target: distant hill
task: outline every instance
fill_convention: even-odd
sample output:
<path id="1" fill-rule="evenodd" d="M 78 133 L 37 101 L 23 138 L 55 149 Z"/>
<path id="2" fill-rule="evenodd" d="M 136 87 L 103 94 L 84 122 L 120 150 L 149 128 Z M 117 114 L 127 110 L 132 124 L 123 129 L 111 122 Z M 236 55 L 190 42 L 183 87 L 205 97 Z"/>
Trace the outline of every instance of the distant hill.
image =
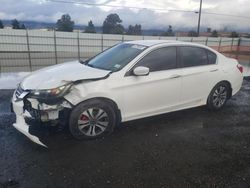
<path id="1" fill-rule="evenodd" d="M 25 25 L 27 29 L 51 29 L 55 28 L 56 23 L 41 22 L 35 21 L 19 21 L 20 23 Z M 165 32 L 167 31 L 167 27 L 165 30 L 161 29 L 143 29 L 142 32 L 143 35 L 147 35 L 149 36 L 156 35 L 160 35 Z M 173 26 L 174 33 L 175 32 L 185 32 L 192 31 L 190 30 L 196 31 L 196 28 L 180 27 L 175 27 Z M 74 27 L 74 29 L 76 29 L 84 31 L 84 30 L 86 27 L 86 25 L 82 25 L 76 24 Z M 11 20 L 2 20 L 3 24 L 6 26 L 11 26 Z M 95 26 L 97 33 L 102 33 L 102 27 L 100 26 Z M 203 27 L 201 27 L 201 32 L 205 32 L 207 28 Z M 238 27 L 237 30 L 237 31 L 248 32 L 250 31 L 248 31 L 239 29 Z"/>
<path id="2" fill-rule="evenodd" d="M 40 22 L 34 21 L 19 21 L 20 23 L 25 25 L 27 29 L 51 29 L 55 28 L 55 23 Z M 142 30 L 143 35 L 156 35 L 160 34 L 164 32 L 164 30 L 156 29 L 150 29 L 146 30 Z M 84 30 L 86 27 L 86 25 L 76 25 L 75 24 L 74 29 Z M 11 20 L 2 20 L 3 24 L 6 26 L 12 27 L 11 26 Z M 97 33 L 102 33 L 102 28 L 103 27 L 99 26 L 94 27 L 96 28 Z"/>
<path id="3" fill-rule="evenodd" d="M 27 29 L 53 29 L 55 27 L 55 23 L 40 22 L 34 21 L 20 21 L 18 22 L 25 25 Z M 6 26 L 11 26 L 11 21 L 13 20 L 2 20 L 3 24 Z M 75 27 L 79 27 L 81 26 L 77 26 Z"/>

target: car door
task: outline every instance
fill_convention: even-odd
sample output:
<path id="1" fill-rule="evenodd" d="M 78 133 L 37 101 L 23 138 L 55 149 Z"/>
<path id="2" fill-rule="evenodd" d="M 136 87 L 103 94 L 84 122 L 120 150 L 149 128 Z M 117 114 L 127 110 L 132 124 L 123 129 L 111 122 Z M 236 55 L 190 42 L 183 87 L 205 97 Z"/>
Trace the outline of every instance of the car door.
<path id="1" fill-rule="evenodd" d="M 150 52 L 137 62 L 134 67 L 127 72 L 124 78 L 124 81 L 122 85 L 123 96 L 124 98 L 123 117 L 123 121 L 135 119 L 152 115 L 163 113 L 173 109 L 179 104 L 180 100 L 181 81 L 179 76 L 181 73 L 177 66 L 177 47 L 161 47 Z M 133 69 L 139 66 L 148 67 L 150 71 L 149 75 L 143 76 L 135 76 L 133 73 Z"/>
<path id="2" fill-rule="evenodd" d="M 177 48 L 179 53 L 180 64 L 182 68 L 182 84 L 181 99 L 184 108 L 192 106 L 203 105 L 206 101 L 209 94 L 212 89 L 220 79 L 219 80 L 220 75 L 217 63 L 216 62 L 216 54 L 209 50 L 204 48 L 191 46 L 182 46 Z"/>

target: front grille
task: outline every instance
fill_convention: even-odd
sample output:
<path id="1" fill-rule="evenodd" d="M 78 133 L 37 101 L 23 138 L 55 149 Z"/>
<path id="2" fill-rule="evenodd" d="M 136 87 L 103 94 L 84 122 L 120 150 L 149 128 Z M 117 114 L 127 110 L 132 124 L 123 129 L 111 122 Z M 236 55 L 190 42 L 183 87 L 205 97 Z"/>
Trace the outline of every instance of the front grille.
<path id="1" fill-rule="evenodd" d="M 16 98 L 20 98 L 19 97 L 24 91 L 21 87 L 19 83 L 17 90 L 16 88 L 15 94 Z"/>

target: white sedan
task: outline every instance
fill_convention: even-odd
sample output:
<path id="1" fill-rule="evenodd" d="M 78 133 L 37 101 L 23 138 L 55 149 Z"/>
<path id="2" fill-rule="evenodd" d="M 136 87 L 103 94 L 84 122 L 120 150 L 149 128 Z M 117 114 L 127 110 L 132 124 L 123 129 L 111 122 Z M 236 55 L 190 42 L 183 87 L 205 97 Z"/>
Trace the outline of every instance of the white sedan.
<path id="1" fill-rule="evenodd" d="M 49 122 L 52 127 L 63 122 L 68 125 L 71 133 L 76 139 L 88 139 L 100 137 L 112 132 L 115 126 L 119 123 L 174 111 L 205 105 L 212 110 L 218 110 L 222 108 L 230 97 L 234 95 L 240 90 L 243 79 L 242 73 L 243 69 L 235 59 L 228 58 L 214 50 L 208 47 L 202 45 L 191 43 L 173 41 L 153 40 L 145 40 L 141 41 L 133 41 L 121 43 L 111 48 L 84 62 L 73 62 L 65 63 L 42 69 L 32 73 L 24 79 L 14 93 L 12 101 L 13 109 L 16 114 L 16 123 L 13 124 L 15 128 L 37 143 L 46 146 L 34 135 L 30 134 L 30 127 L 35 125 L 30 125 L 30 119 L 37 120 L 40 122 Z"/>

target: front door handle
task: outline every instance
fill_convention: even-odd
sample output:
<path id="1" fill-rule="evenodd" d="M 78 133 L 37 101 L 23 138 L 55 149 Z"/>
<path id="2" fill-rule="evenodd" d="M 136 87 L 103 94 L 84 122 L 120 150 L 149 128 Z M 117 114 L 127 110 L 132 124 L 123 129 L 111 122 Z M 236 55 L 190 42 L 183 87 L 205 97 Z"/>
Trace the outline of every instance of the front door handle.
<path id="1" fill-rule="evenodd" d="M 171 78 L 169 79 L 173 79 L 181 77 L 181 75 L 173 75 L 169 77 Z"/>
<path id="2" fill-rule="evenodd" d="M 215 72 L 219 70 L 217 69 L 212 69 L 214 70 L 210 70 L 210 72 Z"/>

